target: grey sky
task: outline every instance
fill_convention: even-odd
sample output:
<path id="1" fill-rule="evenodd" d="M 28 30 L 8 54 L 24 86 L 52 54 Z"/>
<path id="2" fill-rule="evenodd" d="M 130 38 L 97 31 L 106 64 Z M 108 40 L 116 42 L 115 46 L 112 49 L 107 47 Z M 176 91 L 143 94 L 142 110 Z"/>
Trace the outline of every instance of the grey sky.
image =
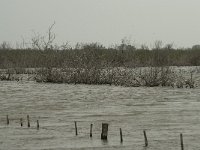
<path id="1" fill-rule="evenodd" d="M 152 44 L 155 40 L 161 40 L 165 43 L 169 43 L 174 42 L 177 47 L 190 47 L 195 44 L 200 44 L 200 0 L 0 0 L 0 42 L 7 41 L 14 43 L 18 40 L 20 42 L 23 36 L 28 41 L 33 34 L 33 30 L 42 34 L 44 34 L 50 25 L 55 21 L 56 23 L 54 30 L 56 34 L 56 41 L 60 43 L 68 41 L 72 44 L 79 42 L 99 42 L 107 46 L 112 44 L 119 43 L 122 38 L 129 37 L 138 45 L 144 43 L 148 45 Z"/>

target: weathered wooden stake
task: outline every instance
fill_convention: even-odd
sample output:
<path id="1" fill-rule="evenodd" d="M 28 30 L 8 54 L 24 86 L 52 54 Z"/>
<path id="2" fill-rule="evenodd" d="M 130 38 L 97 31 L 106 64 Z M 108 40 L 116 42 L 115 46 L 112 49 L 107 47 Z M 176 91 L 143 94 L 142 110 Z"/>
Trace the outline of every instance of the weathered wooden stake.
<path id="1" fill-rule="evenodd" d="M 37 130 L 39 130 L 39 120 L 37 120 Z"/>
<path id="2" fill-rule="evenodd" d="M 78 135 L 77 126 L 77 122 L 75 120 L 75 131 L 76 137 Z"/>
<path id="3" fill-rule="evenodd" d="M 30 126 L 30 122 L 29 115 L 27 115 L 27 121 L 28 125 L 27 123 L 28 129 Z"/>
<path id="4" fill-rule="evenodd" d="M 123 143 L 123 139 L 122 130 L 120 127 L 120 139 L 121 143 Z"/>
<path id="5" fill-rule="evenodd" d="M 143 130 L 145 142 L 145 147 L 149 146 L 148 145 L 148 140 L 146 135 L 146 131 L 144 130 Z"/>
<path id="6" fill-rule="evenodd" d="M 91 124 L 90 127 L 90 137 L 92 137 L 92 132 L 93 124 Z"/>
<path id="7" fill-rule="evenodd" d="M 181 148 L 181 150 L 184 150 L 183 137 L 182 132 L 180 135 Z"/>
<path id="8" fill-rule="evenodd" d="M 24 119 L 20 118 L 20 122 L 21 128 L 23 125 L 23 120 Z"/>
<path id="9" fill-rule="evenodd" d="M 6 118 L 7 122 L 7 125 L 9 125 L 9 118 L 7 114 Z"/>
<path id="10" fill-rule="evenodd" d="M 102 128 L 101 139 L 103 140 L 107 140 L 108 130 L 108 123 L 102 123 Z"/>

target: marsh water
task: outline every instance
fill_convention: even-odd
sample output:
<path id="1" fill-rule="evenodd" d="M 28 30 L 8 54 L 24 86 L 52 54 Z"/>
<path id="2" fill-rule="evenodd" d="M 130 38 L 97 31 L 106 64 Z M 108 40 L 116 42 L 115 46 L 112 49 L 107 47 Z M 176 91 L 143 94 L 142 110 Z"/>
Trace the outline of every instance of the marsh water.
<path id="1" fill-rule="evenodd" d="M 48 84 L 20 81 L 22 82 L 6 81 L 0 81 L 0 149 L 3 150 L 92 150 L 174 150 L 180 149 L 180 133 L 183 133 L 184 143 L 185 149 L 194 150 L 200 150 L 200 88 L 190 89 L 185 88 L 181 89 L 168 87 L 132 87 L 134 88 L 102 85 L 103 86 L 93 85 L 79 85 L 57 84 Z M 108 141 L 101 141 L 100 136 L 102 123 L 109 123 Z M 149 147 L 144 148 L 144 141 L 143 130 L 146 130 L 149 143 Z M 124 142 L 120 144 L 119 128 L 122 128 Z M 93 138 L 89 137 L 90 123 L 93 123 Z M 26 115 L 30 115 L 31 128 L 27 127 Z M 78 136 L 75 135 L 74 125 L 74 121 L 77 121 L 78 129 Z M 40 129 L 36 130 L 36 120 L 40 121 Z M 6 115 L 9 115 L 10 124 L 6 126 Z M 23 127 L 20 126 L 20 118 L 23 118 Z"/>

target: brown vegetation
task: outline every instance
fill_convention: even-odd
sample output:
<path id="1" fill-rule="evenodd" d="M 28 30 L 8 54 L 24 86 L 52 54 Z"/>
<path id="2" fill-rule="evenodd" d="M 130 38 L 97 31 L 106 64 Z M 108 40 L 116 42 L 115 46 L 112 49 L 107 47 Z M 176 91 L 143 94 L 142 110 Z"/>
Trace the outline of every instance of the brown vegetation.
<path id="1" fill-rule="evenodd" d="M 168 44 L 162 48 L 162 42 L 159 41 L 155 42 L 154 48 L 150 50 L 147 46 L 143 45 L 139 49 L 123 40 L 120 45 L 110 48 L 106 48 L 102 45 L 97 43 L 85 44 L 77 44 L 74 49 L 66 45 L 59 46 L 53 45 L 53 40 L 55 39 L 55 35 L 51 33 L 52 25 L 49 29 L 47 41 L 44 37 L 38 36 L 32 39 L 32 48 L 28 48 L 14 49 L 10 47 L 8 43 L 5 42 L 0 45 L 0 69 L 7 69 L 7 73 L 1 73 L 0 80 L 12 80 L 12 74 L 36 74 L 35 79 L 39 82 L 67 83 L 84 84 L 104 84 L 128 86 L 174 86 L 181 87 L 185 86 L 190 87 L 194 87 L 194 83 L 193 79 L 186 79 L 174 72 L 173 69 L 167 66 L 196 66 L 200 65 L 200 50 L 198 46 L 192 49 L 174 49 L 172 44 Z M 32 71 L 25 69 L 28 68 L 34 68 L 37 70 Z M 139 71 L 138 67 L 148 67 Z"/>

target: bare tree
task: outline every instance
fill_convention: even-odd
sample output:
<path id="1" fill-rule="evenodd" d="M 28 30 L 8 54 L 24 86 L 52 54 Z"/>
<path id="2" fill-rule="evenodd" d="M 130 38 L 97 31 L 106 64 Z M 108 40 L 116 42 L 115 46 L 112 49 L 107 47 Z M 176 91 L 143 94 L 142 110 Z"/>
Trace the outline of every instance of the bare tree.
<path id="1" fill-rule="evenodd" d="M 122 54 L 124 50 L 135 50 L 136 49 L 134 45 L 132 44 L 131 43 L 131 38 L 129 37 L 124 37 L 121 41 L 121 43 L 118 47 L 119 50 L 122 50 Z"/>
<path id="2" fill-rule="evenodd" d="M 42 49 L 42 37 L 39 33 L 35 33 L 34 31 L 34 35 L 31 39 L 31 44 L 33 49 L 43 50 Z"/>
<path id="3" fill-rule="evenodd" d="M 5 41 L 0 44 L 0 49 L 3 50 L 11 49 L 11 44 L 8 42 Z"/>
<path id="4" fill-rule="evenodd" d="M 71 44 L 70 46 L 69 42 L 66 42 L 59 46 L 59 49 L 64 50 L 68 50 L 72 49 Z"/>
<path id="5" fill-rule="evenodd" d="M 158 50 L 161 49 L 163 44 L 162 41 L 158 40 L 156 41 L 155 41 L 154 45 L 154 49 Z"/>
<path id="6" fill-rule="evenodd" d="M 200 45 L 193 45 L 192 48 L 194 50 L 200 50 Z"/>
<path id="7" fill-rule="evenodd" d="M 168 43 L 170 44 L 166 44 L 164 48 L 168 50 L 172 50 L 174 45 L 174 43 Z"/>
<path id="8" fill-rule="evenodd" d="M 149 50 L 149 48 L 146 44 L 142 44 L 141 46 L 141 50 Z"/>
<path id="9" fill-rule="evenodd" d="M 48 36 L 42 36 L 41 34 L 37 33 L 34 32 L 34 36 L 31 38 L 32 48 L 35 49 L 42 50 L 46 50 L 53 49 L 54 45 L 53 47 L 53 43 L 55 39 L 56 38 L 55 33 L 52 32 L 53 27 L 55 26 L 55 22 L 48 28 L 47 35 Z"/>
<path id="10" fill-rule="evenodd" d="M 56 35 L 55 37 L 55 33 L 52 32 L 53 27 L 55 26 L 55 22 L 49 27 L 48 31 L 48 35 L 47 40 L 43 39 L 44 46 L 44 50 L 53 49 L 53 40 L 54 42 Z"/>

